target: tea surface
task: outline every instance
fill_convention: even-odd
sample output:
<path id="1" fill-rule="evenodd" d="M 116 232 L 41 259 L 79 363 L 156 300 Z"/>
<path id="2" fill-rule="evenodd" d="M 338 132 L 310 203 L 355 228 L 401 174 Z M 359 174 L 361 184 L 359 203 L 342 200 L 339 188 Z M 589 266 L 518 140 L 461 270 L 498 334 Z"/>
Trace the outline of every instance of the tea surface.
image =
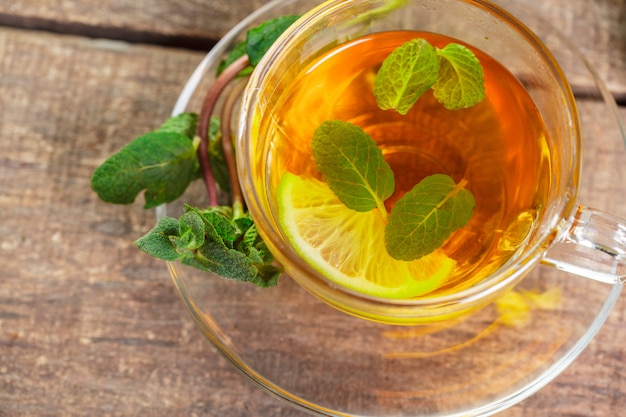
<path id="1" fill-rule="evenodd" d="M 373 92 L 373 83 L 380 64 L 394 49 L 410 39 L 421 38 L 440 48 L 451 42 L 462 43 L 457 40 L 430 33 L 402 31 L 369 35 L 346 43 L 326 53 L 301 70 L 290 85 L 277 96 L 270 96 L 268 107 L 270 116 L 260 119 L 260 134 L 271 138 L 270 153 L 257 163 L 266 164 L 265 171 L 269 179 L 269 195 L 273 196 L 283 173 L 287 172 L 304 177 L 321 179 L 312 156 L 311 142 L 315 129 L 326 120 L 341 120 L 361 126 L 376 141 L 395 174 L 396 186 L 393 196 L 385 202 L 389 211 L 398 199 L 425 177 L 434 174 L 448 174 L 457 182 L 465 180 L 476 201 L 475 211 L 468 225 L 454 233 L 442 248 L 446 255 L 456 261 L 454 272 L 435 293 L 455 290 L 473 284 L 498 268 L 508 259 L 531 232 L 549 192 L 550 176 L 550 152 L 547 145 L 545 125 L 532 100 L 520 82 L 499 63 L 482 52 L 467 45 L 478 57 L 484 72 L 486 98 L 476 106 L 460 110 L 446 110 L 433 96 L 431 91 L 424 94 L 406 116 L 378 109 Z"/>

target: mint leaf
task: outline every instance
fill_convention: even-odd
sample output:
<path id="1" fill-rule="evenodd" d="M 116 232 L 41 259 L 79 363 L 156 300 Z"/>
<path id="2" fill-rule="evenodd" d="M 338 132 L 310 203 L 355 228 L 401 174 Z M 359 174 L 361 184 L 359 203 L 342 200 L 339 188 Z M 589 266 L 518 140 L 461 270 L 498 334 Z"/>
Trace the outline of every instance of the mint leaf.
<path id="1" fill-rule="evenodd" d="M 244 226 L 250 228 L 253 224 L 250 218 L 248 222 L 243 222 L 239 219 L 232 220 L 222 215 L 219 211 L 211 210 L 201 211 L 205 220 L 206 234 L 209 239 L 207 244 L 200 248 L 195 258 L 196 262 L 204 268 L 225 278 L 246 282 L 251 282 L 259 286 L 264 287 L 275 285 L 282 270 L 271 265 L 274 259 L 271 255 L 264 258 L 258 255 L 258 251 L 251 252 L 248 248 L 242 247 L 241 242 L 249 230 L 240 228 Z M 256 236 L 254 244 L 265 246 L 260 237 Z"/>
<path id="2" fill-rule="evenodd" d="M 169 118 L 155 131 L 160 132 L 170 132 L 177 133 L 192 139 L 195 137 L 196 128 L 197 126 L 198 117 L 197 113 L 185 112 Z"/>
<path id="3" fill-rule="evenodd" d="M 159 220 L 155 227 L 143 237 L 133 242 L 140 250 L 156 258 L 168 261 L 174 261 L 181 258 L 180 254 L 172 243 L 170 237 L 179 237 L 179 222 L 176 218 L 166 217 Z"/>
<path id="4" fill-rule="evenodd" d="M 387 216 L 383 201 L 393 193 L 395 186 L 394 174 L 373 139 L 359 127 L 350 123 L 339 121 L 326 121 L 319 126 L 314 133 L 312 144 L 314 158 L 318 169 L 328 184 L 330 188 L 347 207 L 360 212 L 366 212 L 377 207 Z"/>
<path id="5" fill-rule="evenodd" d="M 210 239 L 222 242 L 227 248 L 231 249 L 234 247 L 234 243 L 240 236 L 242 232 L 236 226 L 229 216 L 213 209 L 201 210 L 186 206 L 186 210 L 193 210 L 200 214 L 205 223 L 205 232 Z"/>
<path id="6" fill-rule="evenodd" d="M 205 229 L 203 220 L 201 216 L 193 211 L 190 211 L 183 214 L 179 219 L 179 229 L 178 236 L 173 241 L 178 248 L 184 248 L 188 250 L 194 250 L 203 246 L 205 239 L 204 231 Z"/>
<path id="7" fill-rule="evenodd" d="M 465 180 L 457 185 L 451 177 L 443 174 L 435 174 L 424 179 L 395 203 L 390 213 L 387 225 L 385 229 L 385 242 L 388 253 L 396 259 L 407 261 L 418 259 L 430 253 L 443 245 L 453 232 L 466 225 L 472 216 L 475 205 L 474 197 L 470 191 L 464 188 Z"/>
<path id="8" fill-rule="evenodd" d="M 254 67 L 258 64 L 263 56 L 271 46 L 285 30 L 300 17 L 297 15 L 285 15 L 266 21 L 257 27 L 252 29 L 247 32 L 246 43 L 246 49 L 250 64 Z"/>
<path id="9" fill-rule="evenodd" d="M 238 74 L 239 77 L 250 74 L 255 66 L 259 63 L 262 57 L 276 40 L 280 34 L 299 18 L 299 15 L 287 15 L 268 20 L 262 23 L 258 26 L 249 30 L 246 35 L 246 40 L 238 43 L 219 64 L 217 70 L 217 77 L 229 66 L 238 59 L 247 54 L 249 59 L 250 65 Z"/>
<path id="10" fill-rule="evenodd" d="M 252 219 L 246 215 L 247 216 L 233 220 L 241 232 L 241 238 L 235 244 L 235 248 L 246 255 L 257 269 L 257 275 L 250 280 L 251 283 L 264 288 L 276 285 L 278 277 L 282 272 L 282 268 L 273 265 L 274 257 L 257 230 Z"/>
<path id="11" fill-rule="evenodd" d="M 429 89 L 437 80 L 439 72 L 439 61 L 435 49 L 425 39 L 413 39 L 395 49 L 384 61 L 375 79 L 374 86 L 374 94 L 378 105 L 382 110 L 394 109 L 399 113 L 404 115 L 409 111 L 421 95 Z"/>
<path id="12" fill-rule="evenodd" d="M 91 187 L 103 201 L 118 204 L 131 204 L 142 190 L 145 190 L 145 208 L 149 208 L 173 201 L 182 195 L 191 181 L 197 177 L 198 163 L 196 153 L 197 144 L 188 137 L 182 134 L 168 131 L 156 131 L 141 136 L 135 139 L 109 158 L 96 169 L 91 179 Z"/>
<path id="13" fill-rule="evenodd" d="M 437 49 L 437 53 L 440 58 L 440 64 L 439 77 L 436 83 L 433 87 L 434 94 L 438 101 L 444 105 L 447 109 L 454 110 L 470 107 L 478 103 L 484 99 L 485 95 L 483 72 L 481 65 L 478 59 L 471 50 L 462 45 L 452 43 L 441 49 Z"/>
<path id="14" fill-rule="evenodd" d="M 281 268 L 274 265 L 268 264 L 263 264 L 265 265 L 257 266 L 258 274 L 250 280 L 250 283 L 257 285 L 258 287 L 265 288 L 271 287 L 276 285 L 279 277 L 282 272 Z"/>
<path id="15" fill-rule="evenodd" d="M 227 247 L 222 242 L 216 241 L 209 241 L 199 249 L 194 259 L 200 264 L 208 270 L 224 278 L 245 282 L 249 281 L 257 275 L 258 271 L 247 257 L 242 253 Z"/>

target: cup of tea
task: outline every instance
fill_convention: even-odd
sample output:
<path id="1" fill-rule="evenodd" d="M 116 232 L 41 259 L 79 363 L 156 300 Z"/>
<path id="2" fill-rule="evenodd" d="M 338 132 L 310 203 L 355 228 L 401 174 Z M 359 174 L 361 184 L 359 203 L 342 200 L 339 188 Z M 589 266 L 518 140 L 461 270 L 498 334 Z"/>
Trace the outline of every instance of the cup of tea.
<path id="1" fill-rule="evenodd" d="M 273 288 L 262 288 L 229 280 L 179 263 L 167 263 L 171 278 L 194 322 L 221 355 L 255 385 L 301 410 L 317 415 L 368 416 L 490 416 L 536 393 L 569 366 L 595 337 L 620 297 L 624 247 L 623 222 L 607 213 L 626 215 L 619 194 L 626 179 L 623 128 L 613 100 L 590 64 L 551 25 L 534 14 L 528 5 L 511 0 L 484 1 L 438 0 L 339 1 L 279 0 L 266 4 L 238 24 L 206 55 L 181 93 L 172 113 L 199 111 L 224 59 L 246 39 L 247 32 L 270 19 L 291 14 L 303 15 L 275 44 L 249 77 L 237 77 L 222 102 L 232 106 L 239 171 L 247 204 L 264 238 L 287 271 Z M 429 87 L 406 114 L 378 108 L 372 88 L 387 56 L 416 38 L 428 43 L 436 53 L 452 43 L 463 46 L 477 58 L 484 75 L 485 97 L 475 105 L 448 111 Z M 379 212 L 386 211 L 389 219 L 395 206 L 427 177 L 452 179 L 454 196 L 467 189 L 475 200 L 469 221 L 430 253 L 412 261 L 389 261 Z M 394 189 L 375 209 L 350 213 L 319 171 L 312 144 L 319 126 L 348 124 L 385 161 L 394 180 Z M 157 208 L 158 216 L 183 213 L 183 203 L 206 204 L 206 191 L 197 183 L 179 201 Z M 356 274 L 365 264 L 375 269 L 383 260 L 390 274 Z M 545 406 L 546 396 L 524 406 L 526 413 Z M 559 389 L 546 393 L 560 408 Z M 569 378 L 583 391 L 585 383 L 571 374 Z M 235 99 L 245 89 L 241 107 Z M 588 209 L 585 203 L 605 211 Z"/>
<path id="2" fill-rule="evenodd" d="M 258 229 L 288 275 L 317 298 L 348 314 L 384 323 L 419 324 L 443 321 L 479 309 L 512 288 L 537 264 L 544 263 L 580 276 L 618 284 L 626 275 L 626 221 L 587 206 L 576 197 L 581 175 L 582 137 L 575 99 L 568 81 L 551 51 L 517 18 L 491 3 L 454 0 L 356 0 L 325 2 L 306 13 L 279 38 L 254 70 L 243 94 L 237 139 L 238 170 L 247 204 Z M 380 106 L 375 90 L 386 59 L 409 42 L 423 42 L 435 53 L 439 76 L 449 70 L 456 82 L 449 94 L 469 95 L 466 63 L 445 56 L 450 44 L 470 53 L 481 66 L 484 97 L 478 103 L 451 108 L 441 101 L 443 87 L 433 81 L 405 113 Z M 389 251 L 438 234 L 453 210 L 471 212 L 467 220 L 429 253 L 406 260 Z M 368 211 L 358 211 L 345 204 L 331 183 L 342 183 L 347 194 L 365 186 L 378 204 Z M 445 178 L 450 191 L 417 216 L 410 210 Z M 366 171 L 382 160 L 394 183 L 389 191 L 370 191 L 381 185 L 381 169 Z M 327 155 L 347 152 L 340 164 Z M 461 190 L 471 193 L 471 201 L 460 202 Z M 341 128 L 334 132 L 327 129 L 333 123 Z M 392 72 L 400 84 L 404 75 Z M 407 232 L 398 238 L 398 228 Z"/>

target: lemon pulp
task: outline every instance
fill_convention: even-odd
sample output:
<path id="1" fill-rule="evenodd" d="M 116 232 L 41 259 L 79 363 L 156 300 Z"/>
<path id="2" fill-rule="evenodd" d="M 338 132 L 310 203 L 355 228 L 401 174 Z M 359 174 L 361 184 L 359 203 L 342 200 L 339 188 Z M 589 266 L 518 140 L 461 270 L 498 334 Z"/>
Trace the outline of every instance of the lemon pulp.
<path id="1" fill-rule="evenodd" d="M 384 234 L 385 222 L 377 209 L 366 212 L 357 212 L 346 207 L 335 195 L 325 182 L 312 178 L 303 178 L 287 172 L 282 178 L 277 191 L 277 200 L 279 208 L 279 222 L 291 244 L 299 256 L 325 277 L 343 287 L 369 295 L 385 298 L 404 299 L 417 297 L 431 292 L 442 286 L 453 273 L 456 262 L 439 249 L 426 256 L 410 262 L 396 260 L 389 255 L 385 247 Z"/>

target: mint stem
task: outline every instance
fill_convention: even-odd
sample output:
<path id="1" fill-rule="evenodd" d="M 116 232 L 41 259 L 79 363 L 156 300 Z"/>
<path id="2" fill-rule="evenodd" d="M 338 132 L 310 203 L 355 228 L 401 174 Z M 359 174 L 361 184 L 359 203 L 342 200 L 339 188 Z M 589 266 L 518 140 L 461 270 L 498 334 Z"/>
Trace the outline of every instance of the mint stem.
<path id="1" fill-rule="evenodd" d="M 233 218 L 236 219 L 243 216 L 243 196 L 237 172 L 236 161 L 236 157 L 233 151 L 232 134 L 231 128 L 233 113 L 236 104 L 246 84 L 241 82 L 234 85 L 224 102 L 221 115 L 221 132 L 223 153 L 228 172 L 230 184 L 231 195 L 231 202 L 233 209 Z"/>
<path id="2" fill-rule="evenodd" d="M 209 206 L 218 206 L 219 204 L 216 182 L 213 175 L 208 158 L 208 132 L 212 113 L 219 98 L 230 82 L 244 69 L 249 65 L 249 60 L 247 56 L 243 56 L 236 60 L 219 75 L 209 89 L 205 97 L 199 117 L 198 126 L 196 133 L 200 138 L 200 144 L 198 148 L 198 156 L 201 170 L 207 190 L 209 202 Z"/>

